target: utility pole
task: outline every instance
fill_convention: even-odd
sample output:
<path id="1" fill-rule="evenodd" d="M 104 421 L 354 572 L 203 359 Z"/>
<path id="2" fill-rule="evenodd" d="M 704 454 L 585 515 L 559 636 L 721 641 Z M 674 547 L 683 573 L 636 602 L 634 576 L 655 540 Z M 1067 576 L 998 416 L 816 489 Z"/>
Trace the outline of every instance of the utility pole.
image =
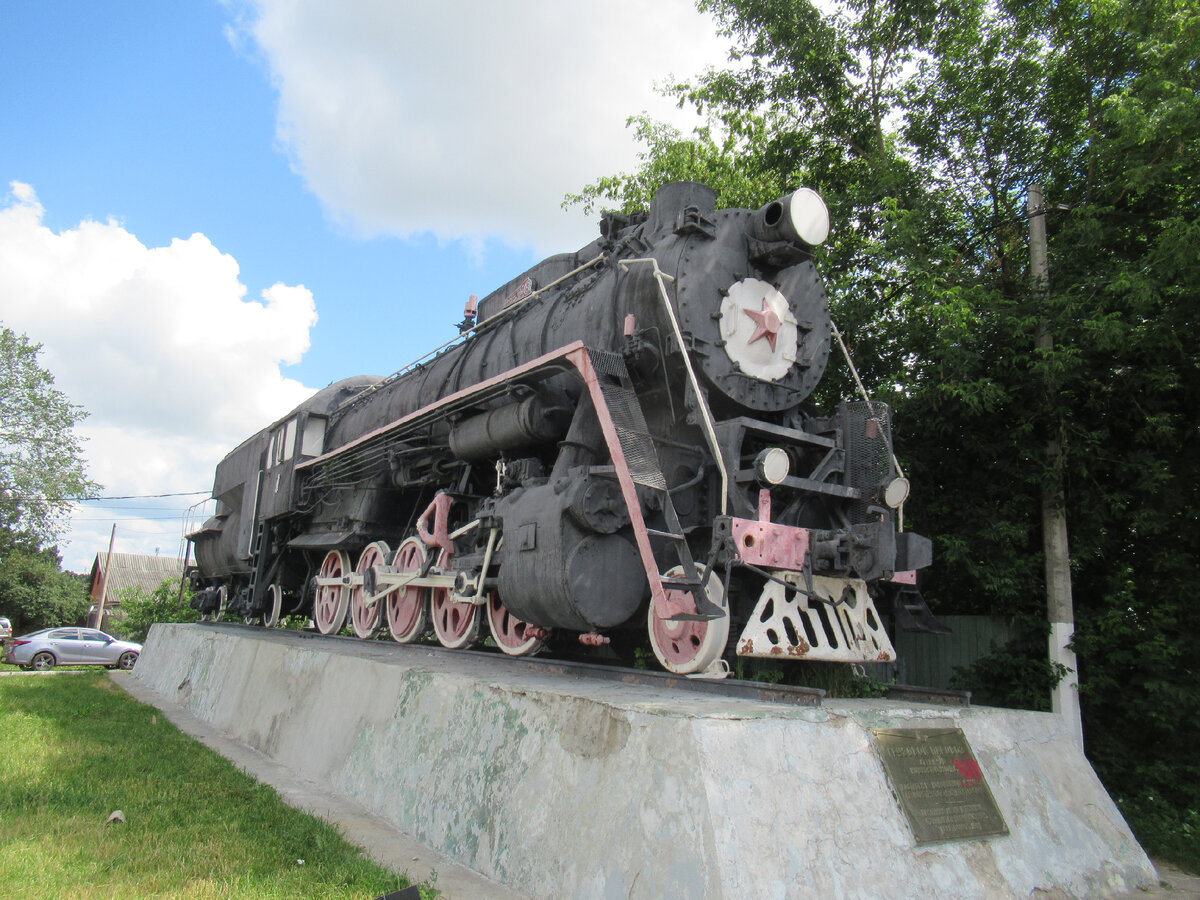
<path id="1" fill-rule="evenodd" d="M 1049 661 L 1067 668 L 1068 672 L 1051 691 L 1052 711 L 1063 718 L 1079 745 L 1083 746 L 1082 722 L 1079 704 L 1077 658 L 1070 645 L 1075 634 L 1069 548 L 1063 489 L 1061 444 L 1055 427 L 1046 444 L 1046 462 L 1052 476 L 1043 481 L 1041 492 L 1047 611 L 1049 626 Z M 1046 210 L 1041 185 L 1032 183 L 1028 190 L 1027 209 L 1030 233 L 1030 275 L 1035 296 L 1044 302 L 1049 284 L 1045 214 Z M 1036 336 L 1036 348 L 1039 354 L 1046 354 L 1054 348 L 1045 315 L 1040 315 Z"/>
<path id="2" fill-rule="evenodd" d="M 102 591 L 95 624 L 95 628 L 99 630 L 103 628 L 103 618 L 106 598 L 109 590 L 109 574 L 115 541 L 116 523 L 113 524 L 110 538 L 110 542 L 102 576 Z"/>

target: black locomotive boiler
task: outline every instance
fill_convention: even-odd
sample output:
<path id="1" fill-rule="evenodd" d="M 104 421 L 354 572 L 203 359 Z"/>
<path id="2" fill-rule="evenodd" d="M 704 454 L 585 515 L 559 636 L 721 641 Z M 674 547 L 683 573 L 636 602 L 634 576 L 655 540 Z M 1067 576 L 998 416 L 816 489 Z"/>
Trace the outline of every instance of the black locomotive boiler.
<path id="1" fill-rule="evenodd" d="M 829 218 L 820 196 L 804 188 L 759 210 L 717 209 L 711 188 L 676 182 L 661 189 L 646 214 L 603 216 L 601 236 L 578 252 L 552 256 L 468 308 L 457 338 L 388 379 L 354 378 L 333 384 L 231 452 L 216 468 L 214 515 L 193 533 L 199 606 L 209 616 L 224 610 L 270 626 L 287 614 L 305 614 L 327 635 L 349 624 L 361 639 L 387 631 L 402 644 L 432 631 L 446 648 L 469 647 L 487 633 L 511 656 L 536 652 L 553 633 L 600 645 L 618 631 L 644 627 L 659 663 L 674 673 L 721 675 L 729 655 L 855 662 L 894 659 L 875 601 L 931 562 L 930 541 L 899 527 L 907 486 L 896 465 L 887 406 L 862 399 L 822 415 L 807 402 L 830 356 L 832 321 L 810 250 L 826 238 Z"/>

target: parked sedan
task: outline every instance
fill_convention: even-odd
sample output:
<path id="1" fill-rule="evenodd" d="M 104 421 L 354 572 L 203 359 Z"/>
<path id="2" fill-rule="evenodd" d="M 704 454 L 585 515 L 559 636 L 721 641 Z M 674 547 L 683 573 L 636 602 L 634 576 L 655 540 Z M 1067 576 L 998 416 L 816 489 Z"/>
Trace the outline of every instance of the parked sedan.
<path id="1" fill-rule="evenodd" d="M 12 639 L 5 644 L 3 662 L 18 665 L 25 669 L 48 670 L 57 665 L 102 665 L 110 668 L 133 669 L 143 645 L 119 640 L 103 632 L 87 628 L 63 627 L 46 629 Z"/>

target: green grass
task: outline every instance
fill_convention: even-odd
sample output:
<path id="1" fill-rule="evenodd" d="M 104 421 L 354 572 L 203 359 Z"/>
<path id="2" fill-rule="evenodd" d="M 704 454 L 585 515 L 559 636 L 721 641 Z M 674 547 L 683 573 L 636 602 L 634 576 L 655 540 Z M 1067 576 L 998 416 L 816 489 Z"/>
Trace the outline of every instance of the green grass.
<path id="1" fill-rule="evenodd" d="M 339 898 L 369 900 L 408 885 L 408 881 L 371 862 L 329 825 L 285 805 L 272 788 L 260 784 L 209 749 L 178 731 L 156 710 L 131 699 L 100 670 L 67 678 L 28 675 L 0 678 L 0 889 L 11 900 L 69 897 L 73 900 L 144 898 Z M 105 824 L 109 814 L 118 809 L 126 816 L 125 824 Z"/>

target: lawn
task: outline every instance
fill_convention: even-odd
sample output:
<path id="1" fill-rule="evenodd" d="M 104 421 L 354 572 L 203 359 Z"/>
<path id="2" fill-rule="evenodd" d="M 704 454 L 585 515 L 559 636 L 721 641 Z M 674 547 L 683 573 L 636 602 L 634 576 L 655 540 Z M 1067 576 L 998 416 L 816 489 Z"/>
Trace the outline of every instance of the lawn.
<path id="1" fill-rule="evenodd" d="M 157 710 L 133 700 L 99 671 L 66 675 L 17 675 L 0 678 L 0 875 L 6 899 L 69 897 L 73 900 L 148 898 L 339 898 L 369 900 L 406 886 L 408 881 L 369 861 L 330 825 L 285 805 L 272 788 L 260 784 L 212 751 L 178 731 Z M 105 824 L 115 810 L 123 811 L 125 823 Z M 421 891 L 424 898 L 436 896 L 436 890 Z"/>

